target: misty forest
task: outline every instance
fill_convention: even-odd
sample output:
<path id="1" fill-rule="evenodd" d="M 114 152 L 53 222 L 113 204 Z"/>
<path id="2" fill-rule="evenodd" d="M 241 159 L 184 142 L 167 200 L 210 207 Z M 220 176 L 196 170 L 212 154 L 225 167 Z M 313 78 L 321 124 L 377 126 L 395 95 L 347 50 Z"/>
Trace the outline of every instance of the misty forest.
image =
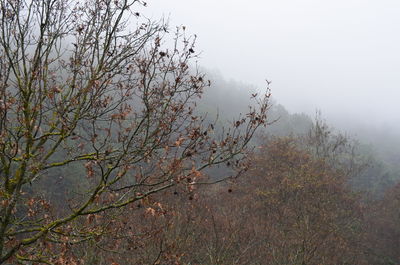
<path id="1" fill-rule="evenodd" d="M 257 264 L 295 265 L 364 264 L 400 264 L 400 130 L 388 131 L 376 122 L 372 127 L 366 113 L 364 126 L 345 106 L 345 97 L 338 102 L 330 98 L 339 114 L 345 110 L 345 119 L 325 115 L 324 106 L 312 104 L 306 99 L 308 90 L 300 91 L 294 81 L 286 99 L 282 98 L 280 76 L 268 70 L 260 79 L 264 85 L 227 74 L 215 65 L 200 44 L 216 38 L 216 34 L 228 38 L 241 32 L 224 31 L 229 23 L 215 26 L 215 32 L 196 36 L 196 28 L 174 22 L 174 12 L 167 16 L 146 15 L 168 2 L 133 0 L 0 0 L 0 264 L 173 264 L 248 265 Z M 240 67 L 246 73 L 282 67 L 273 60 L 249 66 L 239 60 L 242 52 L 236 49 L 226 67 Z M 292 108 L 287 99 L 308 104 L 313 111 Z M 215 44 L 213 49 L 221 54 L 220 63 L 224 65 L 222 53 L 234 46 Z M 324 87 L 321 72 L 307 82 Z M 288 69 L 284 80 L 301 80 Z M 367 106 L 369 110 L 379 109 L 379 99 Z M 284 52 L 265 47 L 280 57 Z M 326 87 L 330 82 L 339 90 L 336 81 L 326 80 Z M 318 64 L 319 71 L 330 70 Z M 258 42 L 251 38 L 246 40 L 249 44 Z M 310 67 L 305 61 L 300 70 Z M 202 14 L 202 20 L 207 20 L 207 14 Z M 353 100 L 354 109 L 360 104 Z M 340 80 L 340 73 L 333 73 Z M 367 74 L 362 78 L 374 78 Z"/>

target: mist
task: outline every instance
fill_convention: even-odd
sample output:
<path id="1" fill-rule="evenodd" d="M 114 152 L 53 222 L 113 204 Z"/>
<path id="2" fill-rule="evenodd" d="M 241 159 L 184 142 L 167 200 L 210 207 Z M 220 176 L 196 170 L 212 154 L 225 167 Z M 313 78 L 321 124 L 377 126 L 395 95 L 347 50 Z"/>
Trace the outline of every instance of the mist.
<path id="1" fill-rule="evenodd" d="M 398 112 L 400 57 L 399 47 L 400 43 L 400 16 L 400 2 L 391 0 L 375 1 L 345 0 L 331 1 L 306 0 L 302 1 L 291 0 L 253 1 L 246 2 L 233 0 L 210 1 L 176 0 L 165 1 L 157 0 L 149 3 L 149 8 L 143 10 L 145 16 L 151 18 L 168 17 L 171 25 L 186 25 L 189 33 L 198 35 L 197 51 L 201 52 L 200 65 L 212 69 L 217 69 L 225 78 L 243 81 L 254 85 L 261 89 L 266 85 L 265 79 L 271 80 L 273 97 L 291 112 L 302 112 L 313 115 L 317 109 L 321 111 L 324 117 L 341 127 L 351 130 L 354 125 L 366 126 L 388 130 L 398 129 L 399 117 Z"/>

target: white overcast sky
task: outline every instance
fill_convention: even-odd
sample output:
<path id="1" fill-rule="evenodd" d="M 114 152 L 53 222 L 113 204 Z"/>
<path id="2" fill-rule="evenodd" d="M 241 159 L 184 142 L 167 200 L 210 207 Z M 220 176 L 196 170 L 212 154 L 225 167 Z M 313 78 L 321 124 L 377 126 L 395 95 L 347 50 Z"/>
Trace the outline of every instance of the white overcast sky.
<path id="1" fill-rule="evenodd" d="M 325 117 L 338 117 L 371 123 L 400 123 L 400 0 L 246 0 L 149 0 L 144 14 L 155 19 L 163 15 L 169 17 L 171 26 L 178 25 L 186 25 L 190 32 L 198 35 L 197 49 L 202 52 L 200 64 L 209 69 L 218 69 L 226 79 L 233 79 L 263 87 L 265 78 L 272 80 L 272 92 L 275 99 L 291 111 L 312 113 L 319 108 Z"/>

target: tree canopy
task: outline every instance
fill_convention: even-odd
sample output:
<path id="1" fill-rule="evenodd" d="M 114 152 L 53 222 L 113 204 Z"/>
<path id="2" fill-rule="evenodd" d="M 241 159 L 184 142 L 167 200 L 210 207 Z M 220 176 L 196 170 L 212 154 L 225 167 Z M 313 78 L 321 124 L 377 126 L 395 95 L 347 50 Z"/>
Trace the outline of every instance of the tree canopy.
<path id="1" fill-rule="evenodd" d="M 226 163 L 236 157 L 230 166 L 240 170 L 247 166 L 243 159 L 247 145 L 257 128 L 265 125 L 269 94 L 255 98 L 256 104 L 244 115 L 222 129 L 216 130 L 213 123 L 196 114 L 196 107 L 209 80 L 195 68 L 195 37 L 185 35 L 185 27 L 179 27 L 173 35 L 164 21 L 154 22 L 142 17 L 137 11 L 138 7 L 147 3 L 137 0 L 95 0 L 85 1 L 37 0 L 25 1 L 1 0 L 0 5 L 1 10 L 0 67 L 0 214 L 0 263 L 16 259 L 20 261 L 54 262 L 56 257 L 48 244 L 77 244 L 106 233 L 107 225 L 92 225 L 99 214 L 123 207 L 166 189 L 176 186 L 189 190 L 201 182 L 208 182 L 201 170 L 213 165 Z M 60 191 L 57 202 L 47 193 L 51 189 Z M 172 35 L 172 45 L 166 38 Z M 68 186 L 72 181 L 80 186 Z M 55 210 L 55 205 L 64 208 Z"/>

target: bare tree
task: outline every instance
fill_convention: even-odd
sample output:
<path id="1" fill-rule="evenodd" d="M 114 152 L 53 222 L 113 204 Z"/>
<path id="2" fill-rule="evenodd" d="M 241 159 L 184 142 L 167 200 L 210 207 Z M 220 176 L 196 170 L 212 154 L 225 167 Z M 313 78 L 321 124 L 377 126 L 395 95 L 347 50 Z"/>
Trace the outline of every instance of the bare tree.
<path id="1" fill-rule="evenodd" d="M 240 169 L 247 145 L 257 128 L 265 124 L 269 92 L 250 109 L 248 114 L 234 122 L 231 127 L 216 132 L 213 125 L 195 113 L 196 105 L 209 81 L 189 64 L 196 56 L 193 37 L 186 37 L 184 27 L 178 28 L 173 38 L 173 45 L 167 45 L 168 28 L 165 23 L 146 20 L 136 10 L 145 3 L 139 0 L 93 0 L 85 1 L 37 0 L 1 0 L 0 91 L 0 263 L 17 261 L 55 262 L 59 249 L 50 248 L 48 244 L 75 244 L 103 234 L 102 226 L 72 225 L 81 219 L 94 220 L 98 214 L 120 208 L 153 194 L 177 185 L 190 189 L 203 178 L 202 170 L 216 164 L 226 163 L 236 157 L 230 165 Z M 64 185 L 62 180 L 67 177 L 81 188 L 57 203 L 64 209 L 54 209 L 55 202 L 52 196 L 45 196 L 46 190 L 57 189 L 49 184 Z"/>

